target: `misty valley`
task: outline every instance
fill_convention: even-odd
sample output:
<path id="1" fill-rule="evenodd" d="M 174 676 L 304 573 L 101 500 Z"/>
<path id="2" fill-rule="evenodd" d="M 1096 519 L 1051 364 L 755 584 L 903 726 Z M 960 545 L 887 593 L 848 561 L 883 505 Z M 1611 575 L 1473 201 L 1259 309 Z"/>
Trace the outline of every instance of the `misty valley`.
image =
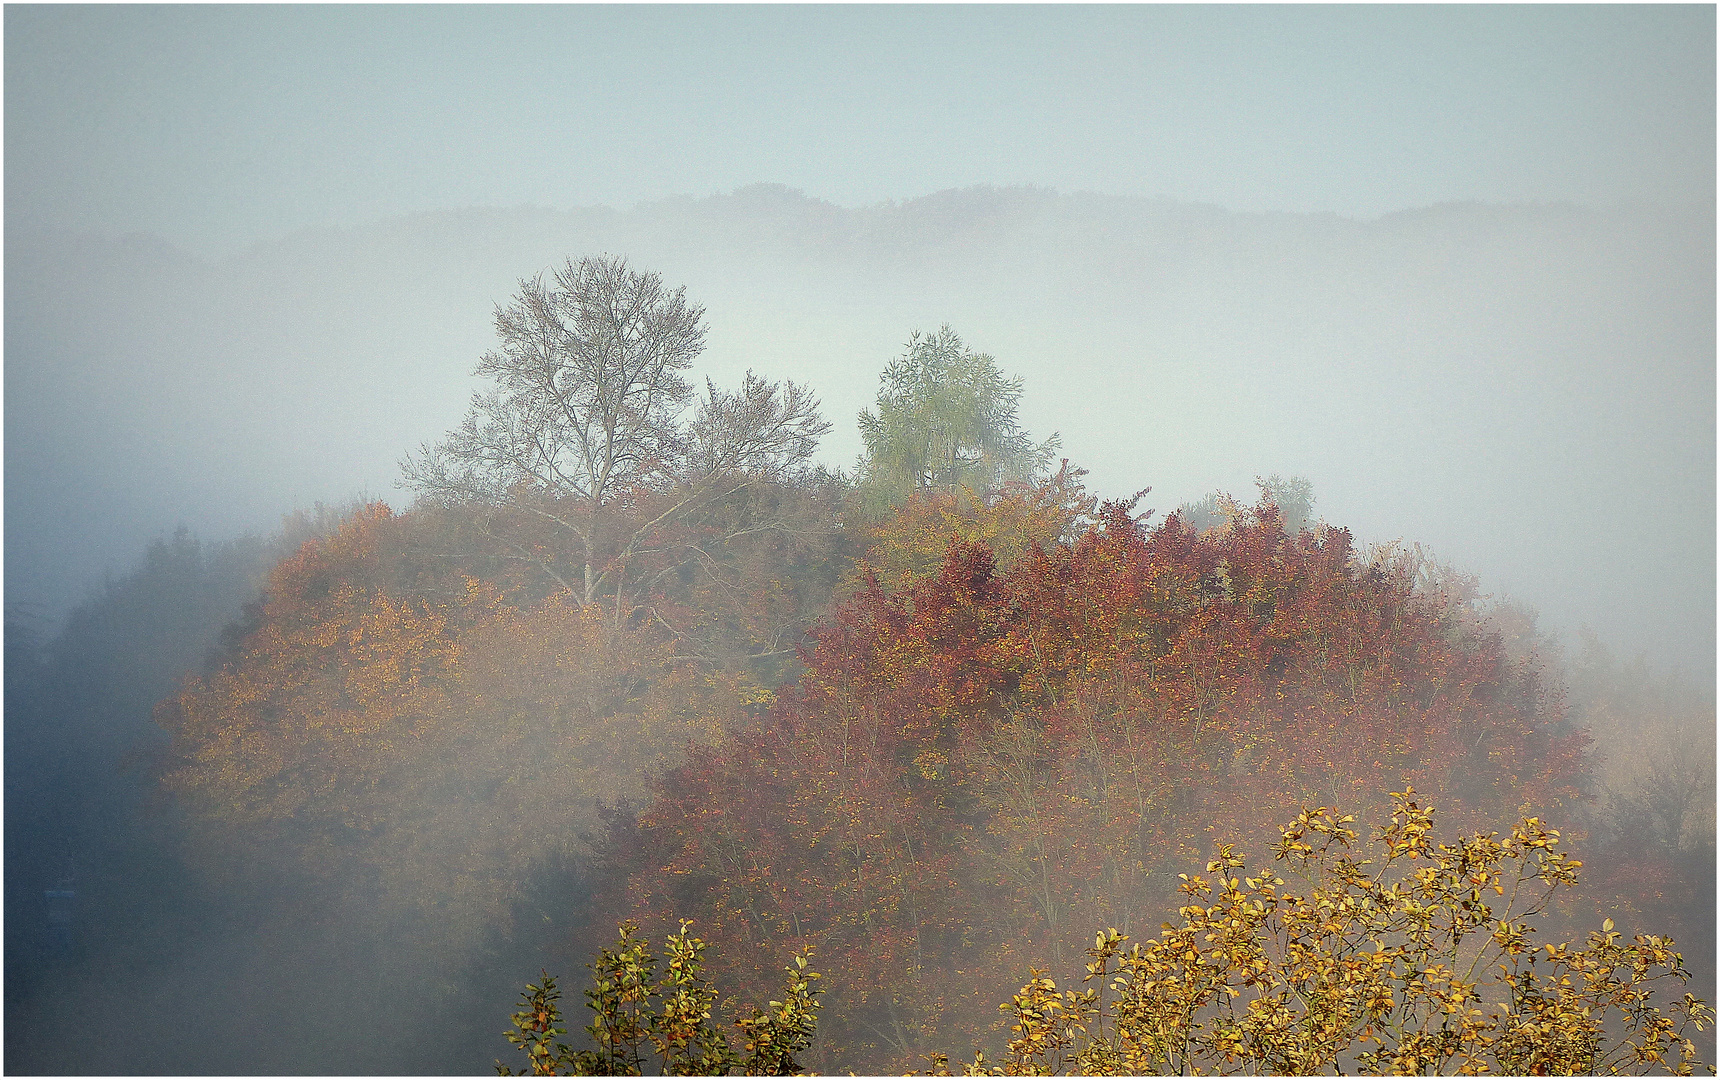
<path id="1" fill-rule="evenodd" d="M 1058 433 L 1028 431 L 1022 406 L 1039 389 L 949 325 L 911 330 L 858 419 L 859 460 L 838 470 L 814 458 L 837 424 L 802 371 L 750 371 L 726 384 L 699 370 L 711 317 L 687 290 L 625 257 L 570 257 L 498 303 L 465 418 L 442 438 L 401 453 L 399 495 L 296 510 L 269 536 L 163 536 L 58 622 L 19 604 L 6 608 L 6 1066 L 13 1072 L 86 1073 L 707 1073 L 1634 1072 L 1708 1067 L 1715 993 L 1715 706 L 1712 690 L 1588 631 L 1568 638 L 1417 542 L 1365 543 L 1324 513 L 1313 483 L 1262 460 L 1256 486 L 1155 508 L 1149 458 L 1127 492 L 1096 492 Z"/>

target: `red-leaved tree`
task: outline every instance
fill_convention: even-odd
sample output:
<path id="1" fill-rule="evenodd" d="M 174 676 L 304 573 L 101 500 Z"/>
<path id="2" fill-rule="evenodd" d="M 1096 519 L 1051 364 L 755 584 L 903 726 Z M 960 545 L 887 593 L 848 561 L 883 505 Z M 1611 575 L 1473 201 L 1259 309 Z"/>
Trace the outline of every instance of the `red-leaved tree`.
<path id="1" fill-rule="evenodd" d="M 1031 550 L 1000 574 L 986 545 L 952 539 L 939 574 L 891 592 L 872 579 L 815 635 L 802 680 L 769 713 L 667 775 L 625 841 L 633 911 L 646 919 L 692 918 L 735 975 L 767 989 L 784 949 L 816 946 L 831 989 L 823 1032 L 808 1062 L 874 1069 L 913 1067 L 928 1046 L 955 1046 L 994 1023 L 996 989 L 1029 964 L 1055 964 L 1081 955 L 1095 925 L 1151 930 L 1175 893 L 1176 873 L 1220 841 L 1256 842 L 1306 804 L 1358 806 L 1407 782 L 1436 796 L 1456 827 L 1508 828 L 1526 806 L 1550 815 L 1578 792 L 1584 736 L 1564 731 L 1560 702 L 1468 606 L 1420 588 L 1405 566 L 1359 557 L 1344 529 L 1287 533 L 1270 503 L 1202 535 L 1173 518 L 1150 530 L 1123 503 L 1110 503 L 1080 540 Z"/>

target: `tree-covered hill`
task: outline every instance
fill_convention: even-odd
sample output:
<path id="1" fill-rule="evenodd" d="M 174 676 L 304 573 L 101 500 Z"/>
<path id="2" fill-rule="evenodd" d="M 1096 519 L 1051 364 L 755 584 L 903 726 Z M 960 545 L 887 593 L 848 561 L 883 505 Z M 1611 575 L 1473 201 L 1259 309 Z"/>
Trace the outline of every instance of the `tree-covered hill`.
<path id="1" fill-rule="evenodd" d="M 1067 433 L 1033 428 L 1025 379 L 951 329 L 910 337 L 858 419 L 862 452 L 852 473 L 816 463 L 826 407 L 806 384 L 763 371 L 705 380 L 706 311 L 649 269 L 596 255 L 525 280 L 493 312 L 498 345 L 477 360 L 478 392 L 441 438 L 398 448 L 414 499 L 297 516 L 269 541 L 162 541 L 51 635 L 9 618 L 7 676 L 8 1065 L 47 1071 L 472 1072 L 494 1057 L 496 1004 L 543 967 L 571 973 L 626 919 L 658 939 L 689 918 L 712 947 L 711 970 L 748 999 L 768 1002 L 784 958 L 812 950 L 827 981 L 817 1035 L 789 1055 L 810 1068 L 896 1070 L 985 1040 L 1000 1000 L 1028 969 L 1068 968 L 1103 926 L 1140 939 L 1177 901 L 1182 874 L 1224 843 L 1269 851 L 1277 824 L 1333 806 L 1376 819 L 1412 784 L 1456 829 L 1507 832 L 1532 815 L 1560 822 L 1586 862 L 1585 886 L 1542 915 L 1546 934 L 1571 936 L 1601 923 L 1711 943 L 1714 849 L 1713 703 L 1589 642 L 1568 656 L 1524 606 L 1494 602 L 1418 544 L 1360 544 L 1306 477 L 1260 479 L 1258 497 L 1217 490 L 1169 514 L 1089 493 L 1093 475 L 1052 455 Z M 90 1047 L 68 1036 L 89 1016 L 114 1014 L 114 1036 Z M 1005 217 L 1066 204 L 1031 192 L 995 207 Z M 1697 966 L 1698 993 L 1712 999 L 1713 969 Z"/>

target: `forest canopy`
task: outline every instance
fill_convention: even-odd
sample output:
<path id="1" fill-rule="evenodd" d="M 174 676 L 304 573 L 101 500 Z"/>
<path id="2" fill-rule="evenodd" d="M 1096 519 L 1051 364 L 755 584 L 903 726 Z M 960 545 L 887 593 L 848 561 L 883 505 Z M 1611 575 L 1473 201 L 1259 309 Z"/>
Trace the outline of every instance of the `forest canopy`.
<path id="1" fill-rule="evenodd" d="M 1527 818 L 1560 822 L 1585 849 L 1587 887 L 1536 910 L 1553 942 L 1576 938 L 1605 916 L 1647 934 L 1708 934 L 1689 912 L 1714 875 L 1713 768 L 1653 742 L 1668 731 L 1712 731 L 1713 702 L 1654 692 L 1595 645 L 1569 660 L 1536 630 L 1533 614 L 1480 598 L 1471 580 L 1406 545 L 1360 548 L 1347 528 L 1319 519 L 1310 481 L 1271 474 L 1248 499 L 1218 492 L 1165 515 L 1086 491 L 1082 472 L 1020 426 L 1021 382 L 948 328 L 912 336 L 859 421 L 866 452 L 851 476 L 812 464 L 828 424 L 810 387 L 748 373 L 733 391 L 687 377 L 704 346 L 703 309 L 653 274 L 601 255 L 526 281 L 495 313 L 496 337 L 464 424 L 402 462 L 416 504 L 400 511 L 373 500 L 296 538 L 272 558 L 260 594 L 207 659 L 156 706 L 155 780 L 181 818 L 182 851 L 204 877 L 239 889 L 262 873 L 288 876 L 311 897 L 362 907 L 397 947 L 481 955 L 480 943 L 554 932 L 561 957 L 591 956 L 616 924 L 671 943 L 715 983 L 767 1006 L 750 1014 L 786 1069 L 897 1071 L 989 1041 L 1000 999 L 1029 971 L 1065 970 L 1107 942 L 1145 941 L 1191 900 L 1186 873 L 1218 850 L 1272 851 L 1284 823 L 1337 807 L 1373 823 L 1405 812 L 1393 792 L 1421 792 L 1460 837 L 1510 835 Z M 662 1027 L 637 1029 L 633 1054 L 661 1035 L 663 1060 L 739 1068 L 767 1060 L 759 1046 L 721 1042 L 681 1007 L 710 996 L 697 980 L 656 990 Z M 562 1046 L 549 1035 L 552 983 L 533 983 L 514 1030 L 533 1063 L 614 1064 L 606 1045 Z M 817 1029 L 769 1020 L 787 957 L 818 958 Z M 1244 906 L 1262 898 L 1223 877 L 1215 889 Z"/>

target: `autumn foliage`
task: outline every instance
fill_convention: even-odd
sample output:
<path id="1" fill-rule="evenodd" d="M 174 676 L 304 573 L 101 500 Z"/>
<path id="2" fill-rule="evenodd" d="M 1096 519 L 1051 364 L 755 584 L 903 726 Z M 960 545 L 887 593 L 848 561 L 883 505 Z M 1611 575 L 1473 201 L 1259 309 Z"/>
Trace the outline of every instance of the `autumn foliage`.
<path id="1" fill-rule="evenodd" d="M 953 539 L 937 575 L 891 590 L 874 574 L 813 637 L 802 679 L 764 720 L 740 728 L 663 779 L 630 840 L 631 904 L 640 917 L 694 917 L 731 967 L 758 987 L 783 949 L 815 944 L 832 982 L 820 1060 L 860 1068 L 911 1067 L 926 1050 L 972 1037 L 989 1023 L 993 989 L 1028 964 L 1057 964 L 1082 953 L 1095 924 L 1130 934 L 1156 923 L 1183 866 L 1216 842 L 1247 842 L 1306 805 L 1351 804 L 1368 813 L 1370 795 L 1405 785 L 1435 793 L 1458 828 L 1509 826 L 1527 806 L 1554 813 L 1577 793 L 1584 736 L 1564 731 L 1558 703 L 1465 606 L 1420 591 L 1402 566 L 1360 558 L 1343 529 L 1286 533 L 1271 503 L 1201 535 L 1172 518 L 1152 529 L 1114 502 L 1074 544 L 1034 546 L 1001 573 L 987 545 Z"/>
<path id="2" fill-rule="evenodd" d="M 1027 972 L 1008 1069 L 1329 1068 L 1576 1067 L 1582 1046 L 1524 1057 L 1451 979 L 1432 987 L 1429 953 L 1329 949 L 1318 898 L 1363 905 L 1358 926 L 1415 942 L 1420 899 L 1343 861 L 1308 893 L 1279 892 L 1276 873 L 1232 874 L 1235 848 L 1303 858 L 1278 821 L 1321 834 L 1322 856 L 1355 835 L 1314 806 L 1427 825 L 1408 793 L 1430 797 L 1469 847 L 1392 849 L 1382 866 L 1421 857 L 1486 878 L 1507 861 L 1551 886 L 1540 818 L 1574 822 L 1600 839 L 1602 904 L 1657 918 L 1710 884 L 1678 859 L 1712 854 L 1713 771 L 1665 752 L 1634 758 L 1629 748 L 1655 732 L 1712 733 L 1712 704 L 1655 699 L 1592 655 L 1571 672 L 1549 671 L 1530 615 L 1481 608 L 1463 578 L 1402 547 L 1358 551 L 1348 530 L 1310 523 L 1312 485 L 1271 476 L 1253 508 L 1217 493 L 1156 524 L 1129 499 L 1100 504 L 1015 422 L 1021 385 L 949 331 L 914 337 L 861 420 L 867 451 L 854 478 L 809 465 L 826 423 L 809 388 L 748 375 L 737 392 L 694 388 L 681 374 L 703 347 L 702 308 L 621 260 L 602 256 L 522 283 L 476 373 L 493 381 L 459 428 L 402 464 L 421 501 L 404 515 L 373 502 L 282 559 L 220 652 L 155 710 L 173 745 L 159 759 L 162 790 L 181 808 L 194 861 L 216 878 L 266 866 L 306 910 L 359 911 L 395 953 L 482 954 L 478 944 L 512 932 L 525 896 L 584 953 L 593 924 L 624 926 L 623 941 L 599 953 L 590 1047 L 563 1045 L 553 983 L 531 984 L 511 1035 L 533 1070 L 706 1072 L 918 1068 L 930 1053 L 988 1041 L 999 991 Z M 1303 976 L 1248 949 L 1198 958 L 1227 928 L 1276 933 L 1294 925 L 1349 981 L 1332 1013 L 1296 1013 L 1283 993 Z M 1226 968 L 1254 978 L 1248 1022 L 1171 1032 L 1165 986 Z M 1111 1043 L 1074 1029 L 1105 1019 L 1103 1001 L 1060 994 L 1046 975 L 1086 955 L 1137 1004 L 1133 1044 L 1112 1015 Z M 784 999 L 740 1017 L 738 1043 L 709 1022 L 717 982 L 767 1001 L 785 955 L 797 958 Z M 1438 1045 L 1370 1038 L 1448 1004 L 1463 1030 Z M 1633 953 L 1609 930 L 1582 955 L 1665 966 L 1653 938 Z M 1230 1008 L 1232 983 L 1208 980 L 1182 1020 Z M 1557 992 L 1531 1022 L 1571 1031 L 1581 1010 Z M 1216 848 L 1216 886 L 1182 875 Z M 666 939 L 668 974 L 656 981 L 648 938 Z M 1567 682 L 1601 746 L 1566 715 Z M 818 998 L 804 960 L 814 950 L 829 981 Z M 1153 930 L 1180 903 L 1185 925 Z"/>
<path id="3" fill-rule="evenodd" d="M 745 712 L 766 694 L 743 673 L 715 671 L 677 655 L 678 638 L 654 623 L 618 628 L 606 612 L 558 593 L 542 598 L 480 580 L 457 564 L 427 553 L 435 520 L 372 504 L 276 566 L 247 626 L 235 633 L 227 651 L 158 708 L 157 719 L 174 737 L 174 754 L 163 785 L 186 808 L 199 861 L 217 875 L 242 870 L 255 852 L 335 891 L 364 896 L 364 906 L 396 927 L 417 925 L 444 945 L 507 926 L 522 882 L 544 864 L 578 855 L 583 834 L 600 826 L 599 807 L 642 798 L 645 775 L 693 744 L 714 739 L 716 717 Z"/>
<path id="4" fill-rule="evenodd" d="M 1058 471 L 1038 482 L 1010 482 L 998 489 L 977 491 L 967 488 L 914 491 L 881 517 L 863 518 L 855 525 L 860 555 L 844 584 L 850 592 L 866 584 L 870 574 L 885 591 L 898 591 L 939 574 L 952 540 L 985 545 L 1001 569 L 1008 569 L 1031 552 L 1075 540 L 1091 522 L 1097 501 L 1085 492 L 1081 479 L 1085 472 L 1064 462 Z"/>
<path id="5" fill-rule="evenodd" d="M 837 604 L 799 650 L 797 683 L 777 648 L 841 576 L 837 546 L 809 546 L 774 528 L 674 566 L 625 610 L 582 603 L 483 558 L 455 559 L 460 519 L 370 505 L 275 566 L 264 597 L 210 665 L 157 710 L 176 743 L 164 784 L 192 813 L 192 835 L 209 866 L 261 849 L 336 890 L 364 892 L 401 933 L 424 933 L 423 947 L 508 926 L 523 881 L 555 860 L 595 858 L 611 872 L 593 900 L 608 913 L 671 934 L 677 920 L 697 919 L 715 977 L 759 1001 L 774 990 L 783 956 L 815 948 L 828 978 L 819 1030 L 794 1028 L 795 1067 L 891 1069 L 920 1067 L 932 1051 L 990 1043 L 999 992 L 1029 969 L 1057 970 L 1098 948 L 1118 963 L 1124 939 L 1144 941 L 1189 887 L 1180 873 L 1216 846 L 1269 847 L 1279 835 L 1265 825 L 1333 804 L 1383 816 L 1379 793 L 1410 785 L 1437 798 L 1449 825 L 1482 836 L 1534 814 L 1585 820 L 1586 744 L 1528 651 L 1412 556 L 1357 552 L 1344 529 L 1287 531 L 1270 501 L 1199 533 L 1173 517 L 1153 528 L 1125 502 L 1094 508 L 1068 474 L 991 493 L 919 493 L 842 541 L 860 552 Z M 826 498 L 761 485 L 718 528 L 787 520 L 781 500 Z M 562 1068 L 607 1068 L 553 1041 L 547 1020 L 536 1044 Z M 744 1045 L 700 1036 L 727 1069 L 763 1068 Z M 1016 1000 L 1051 1017 L 1055 986 L 1036 974 Z M 1259 892 L 1222 887 L 1223 897 L 1253 905 Z"/>
<path id="6" fill-rule="evenodd" d="M 1581 865 L 1540 818 L 1524 818 L 1505 835 L 1479 832 L 1440 843 L 1433 809 L 1408 790 L 1393 794 L 1392 817 L 1375 830 L 1375 842 L 1361 847 L 1354 817 L 1322 807 L 1306 809 L 1282 828 L 1271 859 L 1254 865 L 1226 843 L 1201 875 L 1179 875 L 1183 904 L 1155 936 L 1132 944 L 1113 927 L 1096 935 L 1079 989 L 1064 989 L 1037 970 L 1003 1009 L 1011 1021 L 1005 1052 L 993 1063 L 978 1053 L 961 1070 L 968 1074 L 1198 1075 L 1203 1074 L 1306 1075 L 1352 1072 L 1367 1075 L 1612 1075 L 1664 1071 L 1687 1076 L 1701 1064 L 1692 1037 L 1712 1026 L 1713 1010 L 1682 988 L 1691 976 L 1670 939 L 1642 933 L 1627 942 L 1609 918 L 1580 942 L 1548 941 L 1538 931 L 1557 894 L 1575 887 Z M 933 1055 L 934 1073 L 949 1075 L 948 1055 Z"/>
<path id="7" fill-rule="evenodd" d="M 389 541 L 400 525 L 387 507 L 375 503 L 349 518 L 331 538 L 310 541 L 276 566 L 238 659 L 195 679 L 158 710 L 158 718 L 187 748 L 187 761 L 167 777 L 170 790 L 197 791 L 217 817 L 280 820 L 329 811 L 323 795 L 359 780 L 373 782 L 393 747 L 423 735 L 423 721 L 445 705 L 448 676 L 458 660 L 457 632 L 487 619 L 497 607 L 494 593 L 472 578 L 442 604 L 411 597 Z M 363 816 L 346 807 L 336 811 L 360 828 Z"/>
<path id="8" fill-rule="evenodd" d="M 642 1075 L 650 1068 L 657 1076 L 798 1075 L 803 1071 L 797 1060 L 816 1034 L 822 992 L 805 950 L 791 957 L 779 1000 L 735 1010 L 732 1038 L 714 1019 L 721 993 L 706 974 L 704 941 L 690 933 L 688 921 L 665 940 L 662 977 L 656 975 L 658 960 L 632 923 L 622 924 L 616 944 L 600 951 L 591 966 L 592 986 L 583 993 L 592 1019 L 585 1029 L 590 1049 L 576 1049 L 561 1040 L 560 991 L 547 971 L 538 984 L 527 984 L 507 1039 L 526 1053 L 529 1071 L 515 1072 L 498 1060 L 497 1070 L 500 1075 Z"/>

